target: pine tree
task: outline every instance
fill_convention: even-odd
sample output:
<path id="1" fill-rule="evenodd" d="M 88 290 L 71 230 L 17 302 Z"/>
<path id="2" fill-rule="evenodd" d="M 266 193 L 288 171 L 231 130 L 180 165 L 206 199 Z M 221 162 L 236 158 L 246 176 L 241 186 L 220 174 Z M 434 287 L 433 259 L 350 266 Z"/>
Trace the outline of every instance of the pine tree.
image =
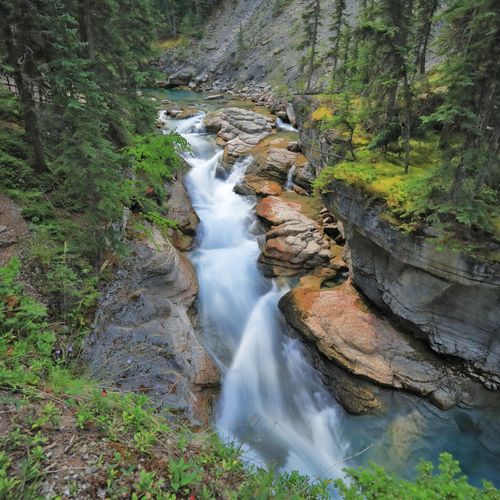
<path id="1" fill-rule="evenodd" d="M 335 0 L 331 26 L 330 27 L 332 34 L 330 38 L 331 48 L 330 54 L 333 58 L 333 73 L 336 73 L 339 61 L 341 58 L 341 46 L 343 31 L 347 25 L 346 14 L 346 7 L 347 5 L 346 0 Z"/>
<path id="2" fill-rule="evenodd" d="M 302 16 L 304 23 L 304 38 L 299 48 L 305 48 L 308 50 L 307 61 L 306 92 L 310 92 L 311 90 L 317 52 L 318 36 L 318 29 L 322 24 L 320 16 L 321 16 L 321 0 L 308 0 Z"/>
<path id="3" fill-rule="evenodd" d="M 415 71 L 419 71 L 420 75 L 424 75 L 426 70 L 427 53 L 431 37 L 433 23 L 435 15 L 440 4 L 440 0 L 417 0 L 415 17 L 416 35 L 416 46 L 415 50 L 416 54 L 415 67 Z"/>
<path id="4" fill-rule="evenodd" d="M 392 142 L 403 136 L 405 155 L 404 167 L 407 173 L 409 167 L 411 128 L 412 117 L 411 113 L 413 96 L 410 79 L 412 63 L 411 32 L 413 17 L 413 0 L 382 0 L 376 3 L 367 4 L 365 10 L 361 11 L 359 24 L 355 35 L 360 39 L 359 44 L 358 65 L 359 69 L 358 81 L 368 99 L 369 107 L 367 117 L 377 134 L 371 144 L 371 148 L 386 148 Z M 397 104 L 400 92 L 402 96 L 403 116 L 399 116 Z"/>
<path id="5" fill-rule="evenodd" d="M 438 43 L 439 52 L 445 61 L 441 69 L 443 74 L 442 84 L 447 90 L 443 103 L 425 121 L 442 124 L 441 146 L 443 150 L 443 165 L 440 176 L 450 181 L 448 195 L 458 214 L 459 221 L 469 225 L 476 222 L 484 215 L 481 200 L 498 192 L 500 177 L 499 143 L 500 139 L 500 68 L 498 62 L 500 58 L 500 6 L 496 0 L 453 0 L 448 5 L 442 17 L 443 24 Z"/>
<path id="6" fill-rule="evenodd" d="M 2 51 L 5 55 L 6 66 L 4 70 L 12 76 L 15 81 L 20 98 L 25 126 L 34 154 L 34 163 L 38 174 L 47 172 L 47 166 L 41 129 L 39 107 L 37 100 L 40 100 L 42 92 L 42 67 L 44 62 L 43 53 L 45 28 L 42 14 L 47 2 L 43 0 L 30 1 L 20 0 L 16 1 L 5 1 L 0 3 L 0 26 L 2 34 L 3 44 Z"/>

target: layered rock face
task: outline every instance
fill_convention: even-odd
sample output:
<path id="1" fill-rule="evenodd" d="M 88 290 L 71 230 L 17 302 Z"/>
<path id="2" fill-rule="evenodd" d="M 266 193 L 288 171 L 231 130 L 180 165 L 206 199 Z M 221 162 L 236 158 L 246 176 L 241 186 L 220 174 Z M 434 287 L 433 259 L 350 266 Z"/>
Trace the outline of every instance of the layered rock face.
<path id="1" fill-rule="evenodd" d="M 89 372 L 91 376 L 102 379 L 108 384 L 131 390 L 143 392 L 171 408 L 182 410 L 196 420 L 206 423 L 210 415 L 211 393 L 207 388 L 216 387 L 219 381 L 218 370 L 197 339 L 190 317 L 190 309 L 197 295 L 198 287 L 194 269 L 188 260 L 175 249 L 156 229 L 152 228 L 152 238 L 131 245 L 133 256 L 125 262 L 103 294 L 99 304 L 94 330 L 86 342 L 84 354 L 89 363 Z"/>
<path id="2" fill-rule="evenodd" d="M 291 324 L 313 342 L 323 354 L 351 373 L 381 385 L 401 389 L 406 389 L 421 395 L 427 395 L 437 390 L 446 379 L 446 371 L 437 356 L 416 341 L 394 329 L 388 322 L 369 311 L 363 301 L 349 281 L 332 290 L 322 290 L 306 287 L 298 287 L 284 297 L 280 303 L 280 307 Z"/>
<path id="3" fill-rule="evenodd" d="M 456 356 L 473 363 L 476 367 L 499 378 L 500 371 L 500 266 L 494 263 L 478 262 L 460 253 L 447 249 L 440 250 L 427 238 L 407 235 L 398 231 L 381 217 L 380 210 L 353 188 L 336 181 L 331 186 L 332 191 L 325 200 L 327 206 L 343 223 L 351 257 L 351 268 L 353 281 L 374 304 L 389 311 L 399 318 L 418 335 L 427 339 L 432 348 L 440 353 Z"/>
<path id="4" fill-rule="evenodd" d="M 168 197 L 168 210 L 167 217 L 178 222 L 178 230 L 171 230 L 169 236 L 175 247 L 182 251 L 190 250 L 193 246 L 195 241 L 196 231 L 200 221 L 193 207 L 187 191 L 184 185 L 183 175 L 179 175 L 176 181 L 168 185 L 166 189 Z"/>
<path id="5" fill-rule="evenodd" d="M 264 116 L 249 110 L 238 108 L 225 108 L 206 117 L 204 123 L 207 130 L 208 131 L 217 133 L 217 140 L 219 144 L 225 146 L 225 159 L 230 162 L 247 153 L 261 141 L 272 133 L 272 126 L 273 118 L 267 120 Z"/>
<path id="6" fill-rule="evenodd" d="M 318 223 L 301 213 L 301 205 L 273 196 L 269 196 L 259 201 L 256 210 L 257 216 L 267 224 L 271 226 L 270 230 L 266 233 L 266 241 L 263 247 L 260 260 L 264 267 L 265 274 L 269 276 L 292 276 L 306 273 L 319 266 L 327 264 L 331 257 L 329 242 Z"/>

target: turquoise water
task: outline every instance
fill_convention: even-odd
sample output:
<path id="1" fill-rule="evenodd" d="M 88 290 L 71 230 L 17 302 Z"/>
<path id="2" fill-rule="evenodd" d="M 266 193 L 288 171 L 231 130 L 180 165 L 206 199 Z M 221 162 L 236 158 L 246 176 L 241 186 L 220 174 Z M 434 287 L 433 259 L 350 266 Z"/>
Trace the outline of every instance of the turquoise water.
<path id="1" fill-rule="evenodd" d="M 257 266 L 258 248 L 247 227 L 251 220 L 248 215 L 253 210 L 243 198 L 234 195 L 230 182 L 216 180 L 214 170 L 219 157 L 212 140 L 202 134 L 190 133 L 194 153 L 200 151 L 190 160 L 193 166 L 191 193 L 202 220 L 200 246 L 194 254 L 200 280 L 201 311 L 207 310 L 210 321 L 217 323 L 216 331 L 237 331 L 238 335 L 230 341 L 222 335 L 210 335 L 210 352 L 232 352 L 228 360 L 218 425 L 223 434 L 232 423 L 255 418 L 255 425 L 245 427 L 244 435 L 250 457 L 255 451 L 263 461 L 272 460 L 286 468 L 295 466 L 314 476 L 309 467 L 328 462 L 322 475 L 337 475 L 344 466 L 366 465 L 370 460 L 401 476 L 411 478 L 419 460 L 423 458 L 437 463 L 439 453 L 445 451 L 453 454 L 472 483 L 478 485 L 485 478 L 500 487 L 500 393 L 491 393 L 490 401 L 480 409 L 456 408 L 447 412 L 438 409 L 425 400 L 399 391 L 386 391 L 383 397 L 384 411 L 376 415 L 353 416 L 346 413 L 322 384 L 318 373 L 310 366 L 306 366 L 307 355 L 301 342 L 287 338 L 287 328 L 276 305 L 279 292 L 273 290 L 272 283 L 260 276 Z M 202 95 L 188 90 L 155 91 L 155 98 L 169 100 L 208 112 L 221 107 L 239 104 L 236 100 L 204 101 Z M 271 386 L 251 378 L 260 372 L 264 362 L 274 373 L 287 374 L 288 381 L 273 379 L 274 392 L 278 386 L 281 392 L 270 397 Z M 313 421 L 318 418 L 318 435 L 305 426 L 305 435 L 301 436 L 298 422 Z M 253 321 L 260 326 L 256 331 L 241 330 L 246 323 L 240 317 L 255 314 Z M 267 335 L 270 344 L 258 352 L 259 335 Z M 294 369 L 307 374 L 308 379 L 289 383 L 295 377 Z M 308 388 L 298 405 L 296 391 L 298 384 Z M 237 307 L 247 308 L 253 301 L 255 310 L 236 314 Z M 276 436 L 277 422 L 289 431 Z M 345 462 L 341 461 L 367 448 L 364 453 Z M 279 402 L 280 417 L 270 401 Z M 240 304 L 243 290 L 251 295 Z M 246 344 L 239 345 L 241 335 L 247 338 Z M 290 367 L 290 359 L 302 364 Z M 318 451 L 318 461 L 315 465 L 314 449 Z M 271 347 L 277 355 L 268 357 Z M 213 315 L 215 307 L 220 307 L 220 313 Z M 314 393 L 315 398 L 308 398 L 306 392 Z M 219 279 L 214 282 L 212 268 Z M 304 408 L 308 413 L 307 418 L 302 415 Z"/>

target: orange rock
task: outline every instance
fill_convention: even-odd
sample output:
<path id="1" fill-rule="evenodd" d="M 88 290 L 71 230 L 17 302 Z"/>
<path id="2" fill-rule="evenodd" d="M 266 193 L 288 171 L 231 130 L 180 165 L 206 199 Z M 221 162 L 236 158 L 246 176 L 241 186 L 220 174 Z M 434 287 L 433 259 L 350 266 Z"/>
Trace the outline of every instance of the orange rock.
<path id="1" fill-rule="evenodd" d="M 287 294 L 280 303 L 280 307 L 291 324 L 313 342 L 322 353 L 348 371 L 381 385 L 407 389 L 425 395 L 437 390 L 446 378 L 446 373 L 436 355 L 425 346 L 408 335 L 396 330 L 389 322 L 370 311 L 362 298 L 349 281 L 334 289 L 322 290 L 305 286 L 297 288 Z"/>

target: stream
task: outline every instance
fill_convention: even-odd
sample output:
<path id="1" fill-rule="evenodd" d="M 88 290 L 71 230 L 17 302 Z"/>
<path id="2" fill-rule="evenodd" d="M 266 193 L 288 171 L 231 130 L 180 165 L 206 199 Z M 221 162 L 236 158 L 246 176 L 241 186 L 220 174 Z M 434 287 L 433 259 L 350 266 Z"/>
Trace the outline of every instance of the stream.
<path id="1" fill-rule="evenodd" d="M 221 370 L 223 383 L 217 408 L 215 425 L 222 439 L 242 447 L 245 460 L 260 465 L 272 463 L 281 471 L 297 470 L 314 478 L 342 477 L 342 469 L 347 466 L 365 465 L 371 460 L 402 476 L 411 477 L 420 458 L 436 461 L 440 452 L 448 451 L 461 461 L 463 470 L 475 485 L 485 478 L 499 485 L 500 425 L 498 416 L 487 411 L 455 409 L 444 413 L 423 399 L 395 390 L 385 402 L 386 412 L 377 415 L 349 416 L 329 392 L 318 373 L 309 363 L 302 342 L 292 337 L 276 303 L 291 285 L 285 280 L 264 278 L 258 267 L 259 241 L 263 234 L 254 214 L 255 199 L 234 194 L 233 188 L 243 177 L 252 158 L 240 158 L 224 180 L 216 175 L 222 153 L 213 135 L 204 132 L 201 114 L 184 120 L 164 119 L 167 130 L 176 130 L 187 139 L 192 151 L 183 155 L 191 167 L 185 183 L 200 221 L 196 249 L 189 254 L 197 272 L 200 288 L 198 309 L 201 325 L 201 341 Z M 181 98 L 185 95 L 170 91 L 169 98 Z"/>

